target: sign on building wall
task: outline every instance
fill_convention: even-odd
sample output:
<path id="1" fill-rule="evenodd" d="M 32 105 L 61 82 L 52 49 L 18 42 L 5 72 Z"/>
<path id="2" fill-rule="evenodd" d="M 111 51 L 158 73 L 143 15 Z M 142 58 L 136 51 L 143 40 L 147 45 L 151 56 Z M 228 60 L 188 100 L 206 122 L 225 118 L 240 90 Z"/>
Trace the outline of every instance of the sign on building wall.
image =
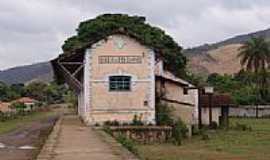
<path id="1" fill-rule="evenodd" d="M 138 64 L 142 63 L 142 56 L 99 56 L 99 63 L 102 64 Z"/>

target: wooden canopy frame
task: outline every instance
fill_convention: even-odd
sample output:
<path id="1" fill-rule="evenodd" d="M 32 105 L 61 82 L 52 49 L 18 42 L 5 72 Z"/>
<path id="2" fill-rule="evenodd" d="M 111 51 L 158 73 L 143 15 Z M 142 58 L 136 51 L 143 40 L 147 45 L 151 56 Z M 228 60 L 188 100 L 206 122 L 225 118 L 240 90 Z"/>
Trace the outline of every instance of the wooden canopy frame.
<path id="1" fill-rule="evenodd" d="M 83 81 L 84 65 L 84 54 L 79 55 L 77 54 L 71 54 L 73 55 L 63 58 L 61 58 L 57 59 L 57 62 L 58 68 L 62 74 L 64 78 L 66 83 L 73 89 L 78 93 L 83 89 Z"/>

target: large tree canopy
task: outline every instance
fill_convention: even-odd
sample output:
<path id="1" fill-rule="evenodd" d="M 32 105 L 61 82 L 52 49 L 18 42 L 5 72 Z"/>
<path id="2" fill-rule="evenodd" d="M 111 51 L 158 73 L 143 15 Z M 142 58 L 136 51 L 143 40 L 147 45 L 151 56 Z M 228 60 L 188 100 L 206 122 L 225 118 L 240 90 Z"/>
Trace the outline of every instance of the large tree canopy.
<path id="1" fill-rule="evenodd" d="M 165 68 L 173 73 L 178 76 L 185 76 L 185 71 L 186 59 L 181 52 L 182 48 L 168 35 L 162 30 L 160 28 L 154 27 L 145 22 L 145 17 L 135 16 L 131 16 L 124 14 L 106 14 L 98 16 L 94 19 L 86 20 L 88 21 L 81 22 L 77 30 L 77 35 L 71 37 L 67 39 L 62 47 L 64 54 L 68 54 L 74 52 L 75 50 L 84 48 L 90 44 L 94 43 L 120 30 L 124 31 L 126 34 L 131 35 L 143 44 L 154 49 L 157 54 L 163 59 Z"/>

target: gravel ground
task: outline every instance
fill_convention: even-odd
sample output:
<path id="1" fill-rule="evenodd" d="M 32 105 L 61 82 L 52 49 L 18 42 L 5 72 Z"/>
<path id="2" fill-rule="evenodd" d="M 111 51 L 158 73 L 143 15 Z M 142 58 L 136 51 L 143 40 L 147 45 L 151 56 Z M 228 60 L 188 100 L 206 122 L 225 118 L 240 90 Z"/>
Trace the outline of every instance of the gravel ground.
<path id="1" fill-rule="evenodd" d="M 32 122 L 28 125 L 22 126 L 11 132 L 1 135 L 0 136 L 0 154 L 1 160 L 30 160 L 35 159 L 36 156 L 39 152 L 39 150 L 44 142 L 47 136 L 50 132 L 55 122 L 58 118 L 58 117 L 59 116 L 55 115 L 54 116 L 50 116 L 47 118 L 37 121 Z"/>

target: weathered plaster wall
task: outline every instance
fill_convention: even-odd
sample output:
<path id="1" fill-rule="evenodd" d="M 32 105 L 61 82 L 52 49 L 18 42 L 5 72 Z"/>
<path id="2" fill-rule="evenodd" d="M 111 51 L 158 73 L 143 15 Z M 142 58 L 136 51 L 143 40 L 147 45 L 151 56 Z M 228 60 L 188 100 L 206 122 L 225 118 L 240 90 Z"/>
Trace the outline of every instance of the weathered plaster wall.
<path id="1" fill-rule="evenodd" d="M 150 50 L 133 39 L 123 35 L 112 35 L 107 38 L 107 40 L 103 40 L 93 45 L 91 49 L 88 51 L 90 55 L 89 80 L 89 86 L 90 90 L 89 97 L 90 119 L 91 123 L 102 122 L 109 120 L 132 121 L 134 114 L 141 115 L 143 121 L 154 123 L 155 114 L 154 89 L 155 82 L 154 75 L 154 53 Z M 132 77 L 131 91 L 114 92 L 116 91 L 109 91 L 109 76 L 113 75 L 127 75 Z M 117 63 L 111 64 L 100 64 L 100 56 L 140 56 L 142 59 L 141 63 L 129 64 L 121 64 Z"/>
<path id="2" fill-rule="evenodd" d="M 256 117 L 256 107 L 258 107 L 258 117 L 263 117 L 270 116 L 270 105 L 263 105 L 255 106 L 245 105 L 247 106 L 231 107 L 229 109 L 229 116 L 246 117 Z"/>
<path id="3" fill-rule="evenodd" d="M 214 107 L 216 108 L 212 108 L 212 121 L 217 123 L 218 125 L 219 123 L 219 118 L 221 115 L 221 108 L 219 107 Z M 202 124 L 207 125 L 209 125 L 209 108 L 205 107 L 203 107 L 202 110 Z"/>
<path id="4" fill-rule="evenodd" d="M 159 79 L 157 82 L 156 80 L 156 90 L 158 95 L 163 94 L 161 103 L 165 103 L 169 106 L 173 107 L 173 116 L 176 118 L 181 118 L 186 124 L 190 125 L 195 124 L 197 123 L 196 118 L 196 111 L 195 109 L 197 105 L 196 92 L 189 90 L 187 94 L 184 94 L 184 89 L 182 86 L 172 82 L 168 81 L 163 82 L 163 86 L 162 83 Z"/>
<path id="5" fill-rule="evenodd" d="M 165 98 L 172 100 L 179 101 L 179 102 L 191 104 L 193 106 L 195 106 L 195 98 L 194 93 L 190 90 L 189 89 L 187 94 L 184 94 L 184 88 L 176 84 L 169 81 L 166 81 L 165 84 Z"/>

